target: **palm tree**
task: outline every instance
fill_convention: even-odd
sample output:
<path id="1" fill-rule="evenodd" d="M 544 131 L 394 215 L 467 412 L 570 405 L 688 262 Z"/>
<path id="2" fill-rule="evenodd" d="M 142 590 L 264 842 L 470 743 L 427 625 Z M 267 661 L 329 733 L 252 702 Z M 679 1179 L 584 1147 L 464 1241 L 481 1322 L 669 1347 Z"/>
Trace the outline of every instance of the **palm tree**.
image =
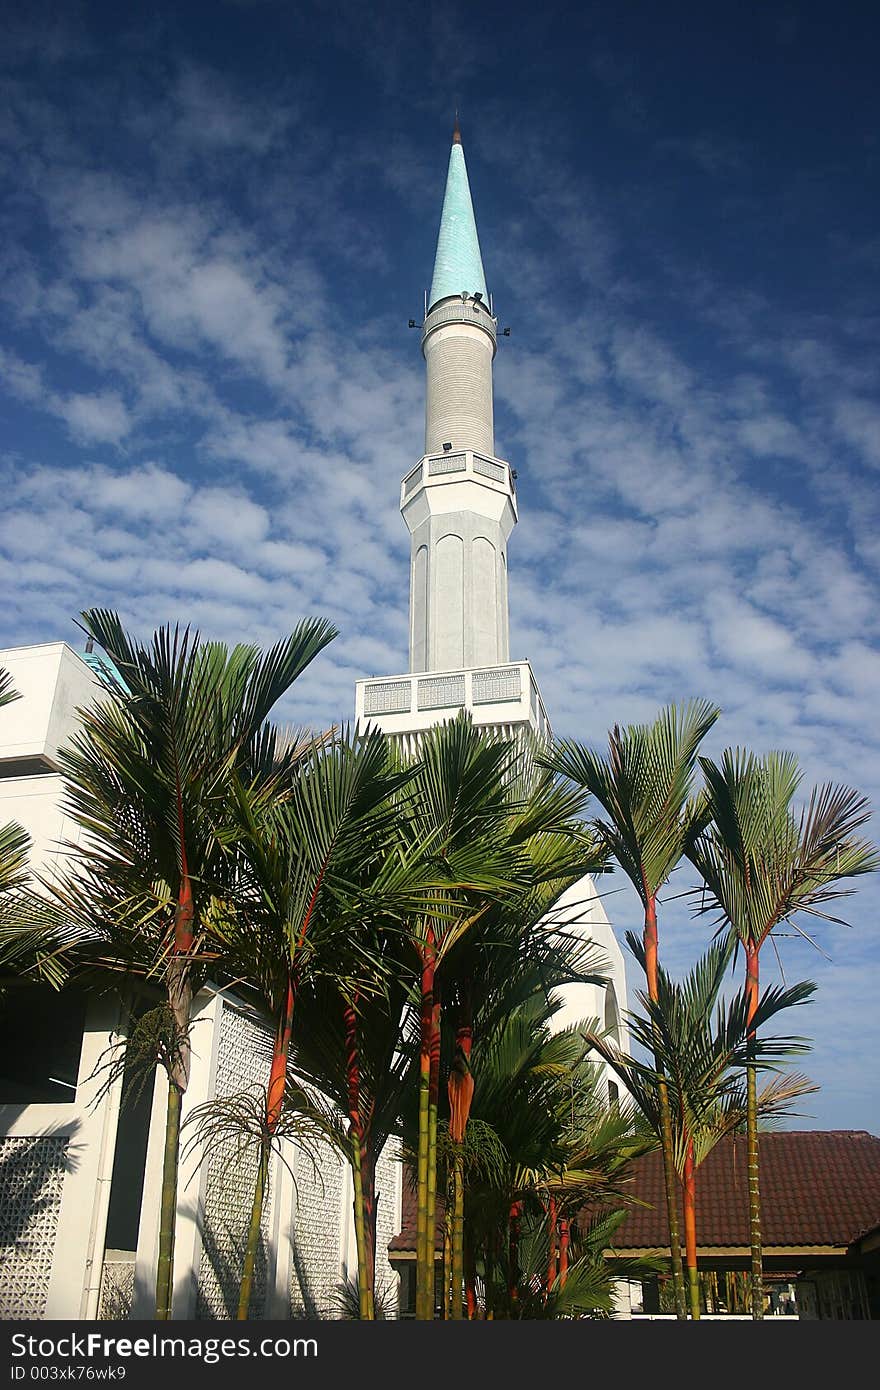
<path id="1" fill-rule="evenodd" d="M 267 801 L 260 789 L 255 803 L 250 789 L 237 782 L 235 805 L 225 837 L 235 848 L 237 882 L 230 909 L 215 926 L 213 934 L 220 946 L 225 969 L 254 995 L 274 1026 L 274 1039 L 260 1142 L 259 1162 L 241 1285 L 238 1318 L 248 1316 L 272 1146 L 281 1120 L 286 1093 L 297 1002 L 303 987 L 328 982 L 347 999 L 382 989 L 385 965 L 371 946 L 365 924 L 378 905 L 371 893 L 377 873 L 391 856 L 398 812 L 394 797 L 410 774 L 390 770 L 384 736 L 378 730 L 363 736 L 337 736 L 300 761 L 282 800 Z M 358 1240 L 364 1242 L 364 1211 L 358 1204 Z M 351 1152 L 358 1161 L 362 1151 L 358 1144 Z"/>
<path id="2" fill-rule="evenodd" d="M 696 1185 L 698 1168 L 723 1136 L 738 1129 L 745 1119 L 740 1070 L 748 1055 L 747 1001 L 742 991 L 728 1005 L 718 1001 L 732 953 L 728 942 L 715 942 L 681 982 L 673 981 L 661 967 L 658 972 L 658 996 L 655 1001 L 642 991 L 637 994 L 645 1015 L 628 1015 L 629 1034 L 633 1044 L 660 1059 L 660 1068 L 620 1050 L 603 1035 L 587 1029 L 583 1036 L 620 1078 L 658 1140 L 663 1129 L 658 1093 L 661 1081 L 666 1085 L 672 1119 L 674 1167 L 682 1190 L 686 1261 L 691 1318 L 700 1318 L 700 1305 L 696 1227 Z M 796 1074 L 770 1083 L 758 1097 L 758 1112 L 765 1116 L 785 1113 L 793 1100 L 817 1088 Z M 784 1009 L 807 1002 L 816 988 L 808 981 L 786 989 L 768 988 L 759 1002 L 754 1025 L 763 1024 Z M 808 1050 L 805 1040 L 795 1036 L 763 1039 L 756 1051 L 765 1065 L 778 1066 L 787 1056 Z M 626 940 L 637 959 L 643 964 L 642 944 L 629 932 Z"/>
<path id="3" fill-rule="evenodd" d="M 401 958 L 399 929 L 381 920 L 360 923 L 368 929 L 367 952 L 384 965 L 373 989 L 366 991 L 329 975 L 310 983 L 300 994 L 299 1020 L 291 1062 L 294 1075 L 315 1093 L 329 1097 L 340 1117 L 337 1142 L 352 1170 L 354 1218 L 358 1263 L 357 1302 L 359 1318 L 369 1320 L 378 1316 L 376 1278 L 377 1203 L 376 1166 L 389 1140 L 400 1134 L 400 1117 L 412 1079 L 417 1043 L 413 1027 L 416 1000 L 414 973 Z"/>
<path id="4" fill-rule="evenodd" d="M 64 908 L 80 916 L 100 951 L 142 972 L 165 975 L 165 1004 L 155 1015 L 157 1056 L 169 1078 L 157 1273 L 157 1318 L 170 1318 L 182 1098 L 188 1086 L 192 995 L 205 966 L 206 913 L 223 885 L 228 863 L 218 836 L 232 774 L 272 764 L 276 751 L 275 735 L 265 724 L 271 709 L 336 632 L 324 619 L 306 619 L 265 655 L 256 646 L 203 642 L 198 634 L 168 626 L 158 629 L 147 646 L 127 636 L 116 613 L 95 609 L 81 615 L 87 632 L 105 650 L 121 680 L 107 679 L 102 699 L 81 713 L 82 727 L 60 759 L 66 781 L 64 807 L 86 833 L 60 896 Z"/>
<path id="5" fill-rule="evenodd" d="M 424 857 L 426 886 L 433 892 L 427 910 L 411 914 L 403 938 L 419 977 L 419 1088 L 417 1318 L 432 1318 L 434 1305 L 434 1229 L 437 1183 L 437 1126 L 443 1017 L 454 1023 L 456 1040 L 448 1087 L 454 1133 L 464 1141 L 473 1083 L 470 1060 L 475 1006 L 498 972 L 488 969 L 489 954 L 504 956 L 507 979 L 515 975 L 520 961 L 530 954 L 550 960 L 553 934 L 539 923 L 561 890 L 597 861 L 595 843 L 573 817 L 584 797 L 560 784 L 557 777 L 534 767 L 517 746 L 475 729 L 465 714 L 423 736 L 403 822 L 407 844 Z M 459 1180 L 452 1244 L 461 1276 L 463 1186 Z"/>
<path id="6" fill-rule="evenodd" d="M 658 894 L 678 864 L 693 830 L 694 805 L 691 801 L 698 746 L 719 715 L 719 709 L 705 700 L 694 700 L 684 705 L 665 707 L 651 725 L 615 726 L 610 734 L 607 758 L 571 740 L 560 741 L 546 763 L 592 794 L 607 813 L 594 824 L 605 845 L 632 882 L 644 907 L 644 962 L 649 998 L 656 1001 L 658 990 Z M 659 1087 L 664 1178 L 677 1317 L 687 1317 L 675 1191 L 670 1108 L 663 1081 Z"/>
<path id="7" fill-rule="evenodd" d="M 434 1307 L 434 1214 L 436 1209 L 437 1141 L 441 1032 L 441 990 L 443 971 L 453 950 L 499 896 L 516 889 L 523 879 L 524 857 L 508 843 L 505 832 L 509 807 L 507 784 L 514 770 L 514 746 L 479 733 L 464 714 L 427 732 L 422 740 L 411 786 L 407 788 L 408 809 L 402 823 L 408 852 L 422 853 L 427 875 L 438 885 L 426 910 L 414 912 L 405 925 L 405 941 L 419 978 L 419 1111 L 417 1171 L 418 1195 L 417 1280 L 416 1317 L 432 1320 Z"/>
<path id="8" fill-rule="evenodd" d="M 799 913 L 839 922 L 820 909 L 822 905 L 853 892 L 840 881 L 877 869 L 880 859 L 872 844 L 855 833 L 871 815 L 868 801 L 853 789 L 828 783 L 813 789 L 806 807 L 797 817 L 791 805 L 802 777 L 796 759 L 790 753 L 772 752 L 761 759 L 745 749 L 725 750 L 720 765 L 701 757 L 708 824 L 695 836 L 687 851 L 708 890 L 696 911 L 717 913 L 722 931 L 726 929 L 744 950 L 746 969 L 746 1017 L 749 1047 L 747 1063 L 747 1142 L 749 1186 L 752 1316 L 763 1317 L 763 1284 L 758 1157 L 758 1125 L 756 1075 L 760 951 L 775 928 L 785 920 L 803 935 L 807 935 L 792 919 Z"/>
<path id="9" fill-rule="evenodd" d="M 468 1161 L 472 1169 L 467 1194 L 469 1284 L 479 1272 L 485 1289 L 486 1316 L 510 1318 L 560 1316 L 609 1306 L 609 1272 L 590 1257 L 590 1285 L 584 1283 L 586 1268 L 579 1261 L 590 1252 L 589 1233 L 594 1220 L 626 1202 L 629 1162 L 654 1144 L 634 1132 L 627 1113 L 607 1106 L 597 1067 L 576 1027 L 552 1034 L 549 1027 L 561 1001 L 546 996 L 538 976 L 533 976 L 533 991 L 488 1029 L 479 1031 L 474 1050 L 475 1082 L 472 1125 L 479 1136 Z M 490 1135 L 496 1145 L 492 1163 L 488 1161 Z"/>
<path id="10" fill-rule="evenodd" d="M 464 1281 L 465 1165 L 467 1130 L 475 1083 L 472 1060 L 476 1019 L 485 1030 L 531 996 L 538 987 L 547 995 L 555 987 L 575 982 L 604 984 L 606 963 L 591 942 L 578 939 L 553 923 L 553 906 L 561 893 L 584 874 L 604 867 L 607 855 L 579 819 L 586 796 L 537 764 L 527 750 L 519 757 L 515 774 L 508 782 L 507 840 L 525 856 L 525 879 L 517 892 L 489 905 L 483 917 L 457 945 L 445 969 L 443 1015 L 454 1027 L 453 1051 L 448 1066 L 449 1139 L 451 1143 L 449 1204 L 451 1318 L 461 1318 Z"/>

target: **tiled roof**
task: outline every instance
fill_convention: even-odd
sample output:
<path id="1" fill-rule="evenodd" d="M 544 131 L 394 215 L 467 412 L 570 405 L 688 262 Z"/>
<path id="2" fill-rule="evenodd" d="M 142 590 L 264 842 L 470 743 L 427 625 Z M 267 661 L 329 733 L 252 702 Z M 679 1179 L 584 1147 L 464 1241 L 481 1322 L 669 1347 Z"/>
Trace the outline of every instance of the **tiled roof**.
<path id="1" fill-rule="evenodd" d="M 763 1247 L 832 1246 L 844 1248 L 880 1224 L 880 1138 L 865 1131 L 792 1131 L 762 1133 L 758 1144 Z M 748 1247 L 749 1241 L 745 1136 L 734 1136 L 719 1143 L 697 1171 L 697 1238 L 699 1247 Z M 668 1243 L 661 1156 L 657 1151 L 636 1162 L 631 1194 L 650 1205 L 631 1208 L 614 1238 L 615 1247 L 622 1250 L 661 1247 Z"/>
<path id="2" fill-rule="evenodd" d="M 880 1138 L 865 1131 L 792 1131 L 762 1133 L 759 1144 L 763 1247 L 833 1246 L 846 1247 L 880 1225 Z M 699 1247 L 749 1247 L 745 1136 L 739 1136 L 720 1142 L 697 1171 L 697 1238 Z M 631 1208 L 613 1240 L 618 1250 L 665 1247 L 668 1243 L 661 1157 L 657 1151 L 634 1163 L 630 1194 L 650 1205 Z M 416 1199 L 410 1183 L 404 1182 L 402 1230 L 390 1243 L 389 1252 L 414 1252 L 416 1235 Z M 442 1229 L 438 1218 L 438 1244 L 442 1242 Z"/>
<path id="3" fill-rule="evenodd" d="M 412 1181 L 404 1174 L 402 1201 L 402 1221 L 401 1230 L 391 1241 L 388 1248 L 390 1253 L 399 1252 L 414 1252 L 416 1247 L 417 1221 L 417 1196 Z M 435 1230 L 435 1246 L 442 1249 L 445 1206 L 443 1198 L 438 1196 L 437 1205 L 437 1220 Z"/>

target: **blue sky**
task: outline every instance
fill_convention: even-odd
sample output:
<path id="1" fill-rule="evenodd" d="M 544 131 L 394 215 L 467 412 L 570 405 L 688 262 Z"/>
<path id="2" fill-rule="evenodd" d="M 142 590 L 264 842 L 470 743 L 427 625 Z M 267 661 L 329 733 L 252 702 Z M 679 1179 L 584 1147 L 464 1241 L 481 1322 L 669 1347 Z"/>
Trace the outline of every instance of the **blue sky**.
<path id="1" fill-rule="evenodd" d="M 342 635 L 302 682 L 286 714 L 320 724 L 352 716 L 354 679 L 406 669 L 408 538 L 397 509 L 398 483 L 423 448 L 423 377 L 414 319 L 431 273 L 454 107 L 459 107 L 486 272 L 502 324 L 512 326 L 496 362 L 497 451 L 519 470 L 520 525 L 510 544 L 512 657 L 532 659 L 556 732 L 600 744 L 611 722 L 647 718 L 665 701 L 705 694 L 725 710 L 708 752 L 736 743 L 794 749 L 810 782 L 842 779 L 879 799 L 877 593 L 880 450 L 877 21 L 870 5 L 522 4 L 213 3 L 201 5 L 34 4 L 9 10 L 0 58 L 0 166 L 4 187 L 0 257 L 1 645 L 78 637 L 71 619 L 86 605 L 114 605 L 142 632 L 169 617 L 192 621 L 213 635 L 271 641 L 306 612 L 334 617 Z M 808 1070 L 823 1085 L 804 1124 L 880 1130 L 877 885 L 867 883 L 845 907 L 852 926 L 818 932 L 831 963 L 796 937 L 778 943 L 788 979 L 817 978 L 820 995 L 797 1021 L 817 1042 Z M 676 901 L 661 919 L 661 945 L 673 970 L 697 953 L 706 933 Z M 619 928 L 638 924 L 636 899 L 623 890 L 607 899 Z"/>

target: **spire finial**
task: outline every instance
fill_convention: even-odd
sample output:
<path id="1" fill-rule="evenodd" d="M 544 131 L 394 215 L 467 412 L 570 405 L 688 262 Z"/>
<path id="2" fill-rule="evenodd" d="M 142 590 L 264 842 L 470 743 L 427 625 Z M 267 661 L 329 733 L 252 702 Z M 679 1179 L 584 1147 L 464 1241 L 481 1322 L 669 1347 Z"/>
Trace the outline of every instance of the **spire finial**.
<path id="1" fill-rule="evenodd" d="M 452 137 L 452 144 L 462 144 L 461 132 L 459 124 L 459 115 L 457 107 L 455 113 L 455 119 Z"/>

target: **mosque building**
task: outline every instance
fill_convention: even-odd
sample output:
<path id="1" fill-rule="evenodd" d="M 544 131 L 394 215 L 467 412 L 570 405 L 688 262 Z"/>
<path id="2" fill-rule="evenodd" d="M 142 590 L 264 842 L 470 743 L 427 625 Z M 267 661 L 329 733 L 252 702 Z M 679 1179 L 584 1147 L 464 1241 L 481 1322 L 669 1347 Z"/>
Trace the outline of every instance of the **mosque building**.
<path id="1" fill-rule="evenodd" d="M 411 538 L 408 672 L 358 680 L 355 699 L 358 726 L 376 725 L 413 752 L 423 731 L 466 708 L 476 725 L 521 741 L 545 739 L 551 729 L 531 662 L 510 657 L 507 547 L 518 518 L 515 470 L 495 453 L 492 370 L 500 333 L 483 266 L 460 131 L 454 130 L 433 275 L 420 336 L 426 371 L 425 452 L 401 483 L 400 507 Z M 99 1067 L 109 1045 L 126 1040 L 128 1006 L 113 995 L 32 986 L 6 995 L 3 1027 L 17 1042 L 0 1055 L 0 1315 L 7 1319 L 149 1318 L 153 1307 L 167 1083 L 162 1069 L 134 1102 L 121 1105 L 122 1077 L 103 1087 Z M 76 836 L 63 814 L 58 750 L 76 729 L 76 711 L 101 695 L 100 658 L 60 642 L 0 651 L 21 698 L 0 710 L 0 826 L 15 820 L 32 836 L 32 870 L 45 877 L 56 870 L 61 844 Z M 333 1316 L 336 1286 L 357 1272 L 349 1168 L 328 1147 L 318 1167 L 287 1140 L 274 1163 L 252 1306 L 253 1317 Z M 250 1211 L 256 1166 L 219 1144 L 201 1164 L 193 1153 L 182 1160 L 176 1232 L 173 1306 L 175 1318 L 235 1316 L 240 1246 Z M 207 987 L 194 1001 L 193 1064 L 183 1115 L 212 1097 L 235 1093 L 263 1079 L 265 1040 L 233 989 Z M 596 1016 L 622 1041 L 620 1018 L 627 1002 L 623 958 L 591 877 L 583 878 L 563 895 L 552 916 L 595 942 L 608 964 L 606 985 L 576 985 L 566 991 L 556 1026 Z M 377 1283 L 394 1285 L 386 1250 L 401 1224 L 402 1166 L 391 1151 L 379 1163 Z"/>

